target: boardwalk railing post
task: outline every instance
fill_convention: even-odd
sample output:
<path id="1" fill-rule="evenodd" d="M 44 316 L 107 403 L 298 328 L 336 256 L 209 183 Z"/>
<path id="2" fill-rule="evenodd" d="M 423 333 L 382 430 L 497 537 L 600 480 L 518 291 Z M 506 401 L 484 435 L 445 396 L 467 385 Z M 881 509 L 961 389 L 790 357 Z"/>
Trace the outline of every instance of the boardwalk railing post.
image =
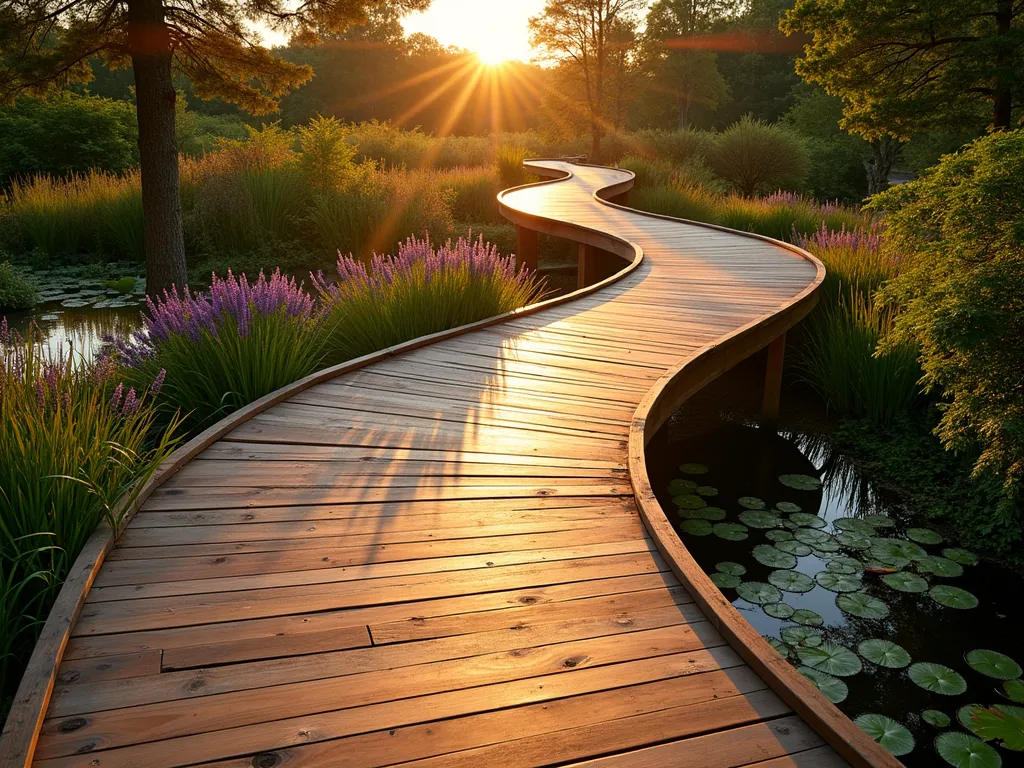
<path id="1" fill-rule="evenodd" d="M 599 252 L 595 247 L 580 242 L 577 247 L 577 288 L 583 288 L 598 282 L 603 276 L 598 275 L 599 267 Z"/>
<path id="2" fill-rule="evenodd" d="M 781 392 L 783 365 L 785 350 L 786 335 L 782 334 L 769 343 L 762 410 L 762 426 L 773 428 L 777 425 L 778 421 Z"/>
<path id="3" fill-rule="evenodd" d="M 538 232 L 517 224 L 515 228 L 516 238 L 516 259 L 517 267 L 521 267 L 525 264 L 528 269 L 536 271 L 538 267 Z"/>

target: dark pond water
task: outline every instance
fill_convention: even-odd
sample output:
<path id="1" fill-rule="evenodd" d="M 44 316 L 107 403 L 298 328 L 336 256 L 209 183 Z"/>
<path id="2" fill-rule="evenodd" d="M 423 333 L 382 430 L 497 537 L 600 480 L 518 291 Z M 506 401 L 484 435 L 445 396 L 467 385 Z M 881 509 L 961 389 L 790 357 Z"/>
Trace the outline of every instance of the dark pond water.
<path id="1" fill-rule="evenodd" d="M 103 338 L 110 335 L 127 336 L 140 326 L 139 312 L 142 307 L 145 289 L 144 265 L 114 264 L 66 267 L 49 270 L 26 270 L 22 272 L 37 286 L 39 302 L 32 311 L 4 313 L 11 329 L 25 335 L 31 323 L 35 323 L 41 334 L 45 345 L 54 352 L 60 344 L 67 350 L 67 339 L 72 341 L 76 359 L 93 359 L 103 347 Z"/>
<path id="2" fill-rule="evenodd" d="M 976 729 L 978 712 L 985 723 L 998 718 L 993 735 L 1004 736 L 1018 749 L 1024 749 L 1024 709 L 1015 708 L 1007 692 L 1020 697 L 1024 683 L 1005 683 L 1001 678 L 1021 676 L 1017 664 L 997 656 L 998 666 L 985 675 L 971 667 L 964 655 L 979 649 L 995 651 L 1024 664 L 1021 617 L 1024 582 L 1020 575 L 978 558 L 947 540 L 935 541 L 939 534 L 910 519 L 894 497 L 875 487 L 823 437 L 800 432 L 774 433 L 736 422 L 709 421 L 695 428 L 674 418 L 648 446 L 649 470 L 654 488 L 684 542 L 707 573 L 713 574 L 743 616 L 793 663 L 806 672 L 852 718 L 878 713 L 896 722 L 877 721 L 893 733 L 885 740 L 897 754 L 913 746 L 901 759 L 908 766 L 970 765 L 975 768 L 1024 765 L 1024 752 L 1008 751 L 999 739 L 961 741 L 968 731 L 957 719 L 962 706 L 980 705 L 962 716 Z M 923 713 L 933 709 L 951 719 L 947 728 L 929 725 Z M 952 759 L 949 763 L 937 754 L 937 737 Z M 948 692 L 927 690 L 913 680 L 923 683 Z M 874 639 L 889 641 L 892 645 L 862 642 Z M 743 572 L 737 579 L 720 571 Z M 992 716 L 994 704 L 1005 708 Z"/>

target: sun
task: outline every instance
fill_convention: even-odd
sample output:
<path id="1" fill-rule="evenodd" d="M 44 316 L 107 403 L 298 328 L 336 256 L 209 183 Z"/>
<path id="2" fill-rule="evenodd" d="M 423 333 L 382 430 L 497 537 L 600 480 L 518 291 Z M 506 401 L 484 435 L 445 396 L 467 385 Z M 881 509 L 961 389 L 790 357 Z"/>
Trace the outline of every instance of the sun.
<path id="1" fill-rule="evenodd" d="M 495 49 L 486 49 L 473 51 L 482 64 L 491 67 L 498 67 L 515 58 L 507 54 L 499 47 Z"/>

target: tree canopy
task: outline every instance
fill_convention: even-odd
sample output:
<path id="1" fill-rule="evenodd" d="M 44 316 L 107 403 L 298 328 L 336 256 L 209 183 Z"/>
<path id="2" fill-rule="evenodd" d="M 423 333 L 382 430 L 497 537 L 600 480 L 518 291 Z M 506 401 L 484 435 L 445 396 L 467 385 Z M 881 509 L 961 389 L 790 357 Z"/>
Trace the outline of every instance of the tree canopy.
<path id="1" fill-rule="evenodd" d="M 913 134 L 938 127 L 959 128 L 978 121 L 981 112 L 989 112 L 993 127 L 1004 128 L 1011 124 L 1013 107 L 1019 105 L 1024 74 L 1024 30 L 1019 19 L 1024 3 L 1020 0 L 798 0 L 781 25 L 788 32 L 805 32 L 813 37 L 797 64 L 797 72 L 808 81 L 822 85 L 828 93 L 844 99 L 844 127 L 869 139 L 891 136 L 905 141 Z"/>

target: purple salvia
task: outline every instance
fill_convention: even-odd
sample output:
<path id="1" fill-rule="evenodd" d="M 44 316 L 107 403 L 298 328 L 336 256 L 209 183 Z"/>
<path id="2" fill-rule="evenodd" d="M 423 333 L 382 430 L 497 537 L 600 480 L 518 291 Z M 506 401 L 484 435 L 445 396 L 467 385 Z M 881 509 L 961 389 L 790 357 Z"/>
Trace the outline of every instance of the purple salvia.
<path id="1" fill-rule="evenodd" d="M 35 381 L 36 399 L 36 403 L 39 410 L 43 410 L 45 403 L 45 391 L 43 381 L 37 378 Z"/>
<path id="2" fill-rule="evenodd" d="M 128 389 L 127 395 L 125 396 L 121 412 L 121 416 L 127 416 L 134 415 L 138 409 L 139 403 L 134 387 Z"/>
<path id="3" fill-rule="evenodd" d="M 162 368 L 161 369 L 152 383 L 149 389 L 149 391 L 152 396 L 156 396 L 161 391 L 166 375 L 166 369 Z"/>
<path id="4" fill-rule="evenodd" d="M 118 383 L 114 390 L 111 400 L 111 407 L 113 411 L 117 412 L 121 406 L 123 394 L 123 383 Z"/>

